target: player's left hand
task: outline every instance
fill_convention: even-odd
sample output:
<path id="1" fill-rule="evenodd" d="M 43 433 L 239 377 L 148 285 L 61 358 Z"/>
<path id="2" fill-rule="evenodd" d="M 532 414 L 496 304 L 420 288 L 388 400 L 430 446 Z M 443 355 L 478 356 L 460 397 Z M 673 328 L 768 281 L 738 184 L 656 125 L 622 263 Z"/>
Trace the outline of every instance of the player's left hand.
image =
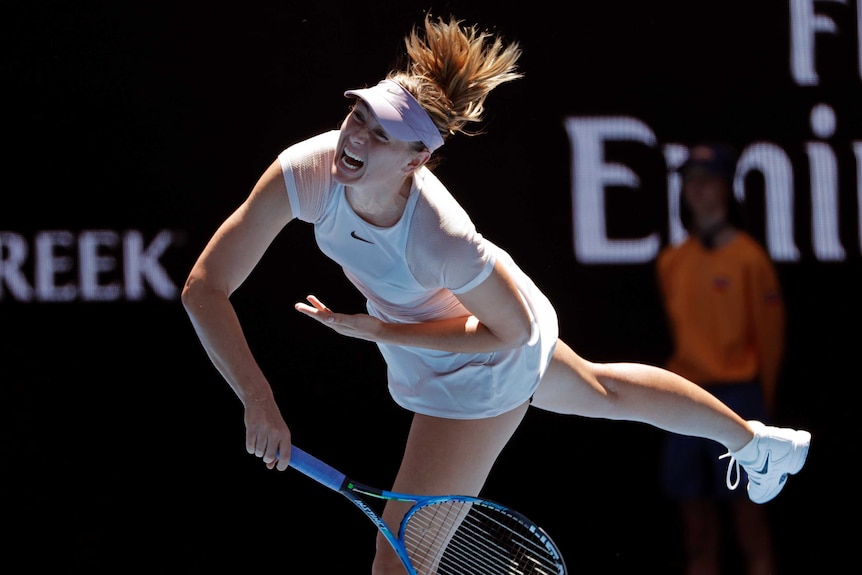
<path id="1" fill-rule="evenodd" d="M 311 305 L 301 302 L 295 304 L 296 310 L 314 319 L 342 335 L 369 341 L 377 341 L 376 336 L 380 334 L 384 322 L 367 314 L 344 314 L 334 312 L 313 295 L 308 295 L 307 300 Z"/>

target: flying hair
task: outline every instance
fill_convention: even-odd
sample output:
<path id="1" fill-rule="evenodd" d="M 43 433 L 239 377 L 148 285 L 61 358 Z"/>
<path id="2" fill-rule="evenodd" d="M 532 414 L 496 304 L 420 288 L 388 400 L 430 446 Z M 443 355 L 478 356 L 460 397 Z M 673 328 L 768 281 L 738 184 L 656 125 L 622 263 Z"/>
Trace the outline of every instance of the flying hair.
<path id="1" fill-rule="evenodd" d="M 467 125 L 482 122 L 485 100 L 489 93 L 500 84 L 523 77 L 517 70 L 517 64 L 521 51 L 517 42 L 505 44 L 501 38 L 486 31 L 481 31 L 475 26 L 464 26 L 461 20 L 450 17 L 448 21 L 427 14 L 421 30 L 417 25 L 405 38 L 406 54 L 409 60 L 406 70 L 391 71 L 387 78 L 398 83 L 411 93 L 426 111 L 445 139 L 459 133 L 471 136 L 481 133 L 481 129 L 469 129 Z"/>

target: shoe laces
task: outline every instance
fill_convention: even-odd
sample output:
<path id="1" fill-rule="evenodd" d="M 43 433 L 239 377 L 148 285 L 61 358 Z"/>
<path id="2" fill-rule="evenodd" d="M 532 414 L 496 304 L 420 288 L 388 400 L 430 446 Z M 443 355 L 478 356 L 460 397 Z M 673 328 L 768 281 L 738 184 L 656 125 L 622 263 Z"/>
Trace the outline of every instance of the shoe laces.
<path id="1" fill-rule="evenodd" d="M 737 459 L 736 459 L 729 450 L 728 452 L 720 456 L 719 459 L 730 458 L 728 465 L 726 476 L 726 484 L 729 490 L 734 490 L 738 487 L 740 480 L 740 465 Z M 736 477 L 735 482 L 731 480 L 734 470 L 735 470 Z"/>

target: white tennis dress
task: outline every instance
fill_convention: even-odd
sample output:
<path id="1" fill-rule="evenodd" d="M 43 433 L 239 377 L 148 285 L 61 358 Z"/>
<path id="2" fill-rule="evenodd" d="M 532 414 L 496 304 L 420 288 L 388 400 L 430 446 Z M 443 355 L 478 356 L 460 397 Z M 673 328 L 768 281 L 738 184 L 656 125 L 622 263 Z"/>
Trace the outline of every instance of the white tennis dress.
<path id="1" fill-rule="evenodd" d="M 331 167 L 339 134 L 335 129 L 291 146 L 278 155 L 294 217 L 313 224 L 316 241 L 322 252 L 339 264 L 348 278 L 366 298 L 368 314 L 390 323 L 412 323 L 470 315 L 455 295 L 469 291 L 489 276 L 496 261 L 506 265 L 531 311 L 533 322 L 530 342 L 519 348 L 487 353 L 456 353 L 415 347 L 377 344 L 387 364 L 389 392 L 398 404 L 411 411 L 444 418 L 469 419 L 494 416 L 513 409 L 531 397 L 547 367 L 558 336 L 557 316 L 550 302 L 512 260 L 508 254 L 478 233 L 466 212 L 431 172 L 424 167 L 416 173 L 404 213 L 395 225 L 383 228 L 368 223 L 354 212 L 345 197 L 345 186 L 331 179 Z"/>

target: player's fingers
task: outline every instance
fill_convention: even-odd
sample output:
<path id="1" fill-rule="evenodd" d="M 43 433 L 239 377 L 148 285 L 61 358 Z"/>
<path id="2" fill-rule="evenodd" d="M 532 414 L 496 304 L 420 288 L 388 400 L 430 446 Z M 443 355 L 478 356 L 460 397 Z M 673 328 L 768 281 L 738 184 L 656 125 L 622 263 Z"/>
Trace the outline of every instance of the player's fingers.
<path id="1" fill-rule="evenodd" d="M 263 457 L 265 453 L 266 443 L 266 437 L 258 437 L 257 433 L 253 432 L 248 432 L 246 438 L 246 449 L 248 453 L 258 457 Z"/>
<path id="2" fill-rule="evenodd" d="M 264 462 L 270 469 L 274 465 L 278 458 L 277 455 L 277 446 L 273 444 L 272 446 L 265 449 L 262 456 Z"/>
<path id="3" fill-rule="evenodd" d="M 277 463 L 276 467 L 278 471 L 285 471 L 289 466 L 289 459 L 284 458 L 280 458 L 276 463 Z"/>
<path id="4" fill-rule="evenodd" d="M 319 299 L 313 295 L 308 295 L 307 300 L 317 309 L 323 311 L 328 311 L 326 312 L 332 311 Z"/>
<path id="5" fill-rule="evenodd" d="M 283 451 L 280 448 L 276 449 L 274 457 L 270 461 L 269 455 L 264 457 L 264 461 L 268 469 L 272 469 L 276 468 L 280 471 L 286 470 L 289 465 L 289 443 L 287 443 L 288 447 L 285 451 L 287 452 L 287 456 L 282 456 Z"/>
<path id="6" fill-rule="evenodd" d="M 279 471 L 284 471 L 289 467 L 290 455 L 290 446 L 288 442 L 285 447 L 281 448 L 277 451 L 277 457 L 276 466 Z"/>
<path id="7" fill-rule="evenodd" d="M 321 322 L 330 323 L 335 323 L 335 314 L 318 300 L 311 302 L 314 303 L 314 307 L 308 305 L 300 302 L 296 303 L 294 307 L 298 311 Z M 311 299 L 313 296 L 309 296 Z"/>

